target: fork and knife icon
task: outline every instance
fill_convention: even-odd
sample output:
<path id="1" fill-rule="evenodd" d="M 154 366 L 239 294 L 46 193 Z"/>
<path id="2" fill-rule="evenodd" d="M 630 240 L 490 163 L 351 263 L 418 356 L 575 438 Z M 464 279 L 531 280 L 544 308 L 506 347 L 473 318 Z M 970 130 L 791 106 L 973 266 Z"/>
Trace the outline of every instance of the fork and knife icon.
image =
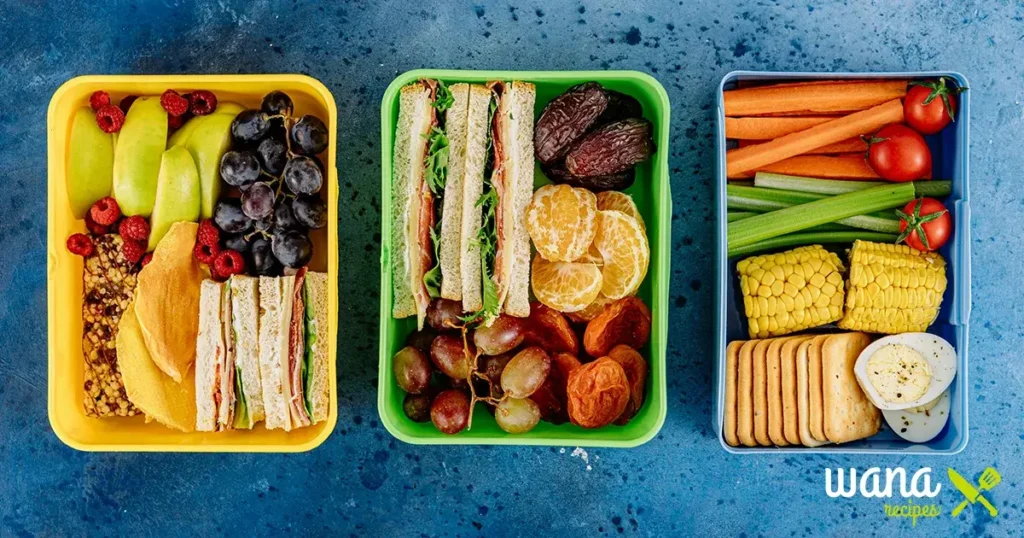
<path id="1" fill-rule="evenodd" d="M 956 517 L 966 508 L 968 504 L 973 504 L 979 502 L 987 508 L 991 517 L 996 517 L 998 513 L 997 509 L 983 496 L 982 491 L 989 491 L 1001 482 L 1001 476 L 994 467 L 988 467 L 983 472 L 979 478 L 979 483 L 977 487 L 952 468 L 947 468 L 947 473 L 954 487 L 962 493 L 965 498 L 951 513 L 952 517 Z"/>

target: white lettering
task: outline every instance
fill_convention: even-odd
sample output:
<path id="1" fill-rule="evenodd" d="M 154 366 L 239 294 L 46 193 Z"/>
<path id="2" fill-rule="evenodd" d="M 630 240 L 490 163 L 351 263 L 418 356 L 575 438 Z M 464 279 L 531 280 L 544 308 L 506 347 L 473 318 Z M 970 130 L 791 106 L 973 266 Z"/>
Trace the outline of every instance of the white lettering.
<path id="1" fill-rule="evenodd" d="M 941 490 L 941 483 L 937 482 L 934 490 L 931 489 L 930 475 L 931 467 L 925 467 L 914 473 L 912 480 L 910 492 L 911 495 L 918 498 L 925 497 L 933 498 L 938 495 Z M 919 479 L 923 479 L 921 482 L 923 487 L 918 488 Z"/>
<path id="2" fill-rule="evenodd" d="M 825 483 L 826 494 L 832 498 L 842 497 L 849 498 L 853 497 L 856 493 L 857 488 L 856 471 L 854 468 L 850 468 L 850 477 L 849 484 L 850 486 L 848 491 L 844 491 L 844 469 L 840 468 L 836 470 L 837 476 L 838 489 L 833 490 L 832 483 L 832 468 L 826 468 Z"/>
<path id="3" fill-rule="evenodd" d="M 880 476 L 881 470 L 877 467 L 871 467 L 862 476 L 860 482 L 861 495 L 867 498 L 875 497 L 882 498 L 889 495 L 883 493 L 880 488 Z M 869 476 L 872 480 L 871 485 L 871 489 L 869 489 Z"/>

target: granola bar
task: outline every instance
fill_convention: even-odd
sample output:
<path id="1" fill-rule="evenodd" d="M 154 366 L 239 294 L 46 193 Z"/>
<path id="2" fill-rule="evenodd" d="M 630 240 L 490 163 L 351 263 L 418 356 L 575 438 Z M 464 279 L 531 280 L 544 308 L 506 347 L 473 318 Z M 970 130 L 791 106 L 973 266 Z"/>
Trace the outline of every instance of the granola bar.
<path id="1" fill-rule="evenodd" d="M 121 252 L 123 241 L 119 234 L 91 235 L 94 245 L 94 253 L 84 259 L 83 284 L 83 355 L 85 359 L 84 404 L 86 415 L 92 417 L 133 416 L 141 413 L 127 398 L 117 360 L 116 341 L 118 326 L 122 314 L 132 300 L 136 284 L 134 264 L 125 259 Z"/>

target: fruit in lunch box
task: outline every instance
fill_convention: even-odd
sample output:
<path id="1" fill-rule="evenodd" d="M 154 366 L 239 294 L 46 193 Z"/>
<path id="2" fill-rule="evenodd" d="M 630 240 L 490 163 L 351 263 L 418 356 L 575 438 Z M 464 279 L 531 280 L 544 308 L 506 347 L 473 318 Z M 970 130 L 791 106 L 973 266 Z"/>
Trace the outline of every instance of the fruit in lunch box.
<path id="1" fill-rule="evenodd" d="M 279 197 L 275 203 L 274 216 L 274 225 L 277 230 L 282 230 L 297 229 L 301 228 L 301 224 L 295 219 L 292 209 L 292 200 L 287 197 Z"/>
<path id="2" fill-rule="evenodd" d="M 582 177 L 575 177 L 567 171 L 563 160 L 550 164 L 541 166 L 542 171 L 546 177 L 556 184 L 564 184 L 575 187 L 588 189 L 593 192 L 612 191 L 619 191 L 624 190 L 632 186 L 635 180 L 635 169 L 631 168 L 615 174 L 598 176 Z"/>
<path id="3" fill-rule="evenodd" d="M 473 341 L 477 348 L 485 355 L 499 355 L 513 350 L 523 342 L 525 330 L 525 325 L 522 319 L 504 314 L 501 314 L 493 320 L 490 326 L 480 325 L 473 333 Z M 458 303 L 461 311 L 461 303 Z"/>
<path id="4" fill-rule="evenodd" d="M 168 89 L 161 95 L 160 100 L 161 105 L 170 116 L 181 116 L 185 114 L 189 111 L 189 100 L 175 91 Z"/>
<path id="5" fill-rule="evenodd" d="M 220 163 L 220 173 L 223 180 L 229 185 L 244 189 L 256 181 L 260 176 L 260 165 L 258 159 L 253 153 L 246 151 L 229 151 L 223 154 Z"/>
<path id="6" fill-rule="evenodd" d="M 191 155 L 185 148 L 179 146 L 167 150 L 163 155 L 158 175 L 156 196 L 150 224 L 151 228 L 148 250 L 152 252 L 174 222 L 199 220 L 201 204 L 200 197 L 200 179 Z"/>
<path id="7" fill-rule="evenodd" d="M 249 231 L 252 227 L 252 221 L 242 212 L 240 201 L 236 199 L 227 199 L 218 202 L 215 207 L 213 217 L 213 221 L 219 230 L 229 233 L 244 233 Z"/>
<path id="8" fill-rule="evenodd" d="M 495 407 L 495 420 L 499 427 L 506 432 L 516 434 L 525 433 L 533 429 L 539 423 L 541 416 L 540 409 L 536 403 L 528 398 L 505 398 Z"/>
<path id="9" fill-rule="evenodd" d="M 593 244 L 604 260 L 601 267 L 602 281 L 601 293 L 612 300 L 635 294 L 646 276 L 650 259 L 650 250 L 646 235 L 635 219 L 619 211 L 609 211 L 599 210 L 597 220 L 597 224 Z"/>
<path id="10" fill-rule="evenodd" d="M 279 262 L 286 267 L 294 268 L 298 268 L 307 264 L 312 256 L 312 245 L 308 237 L 305 233 L 293 230 L 280 234 L 274 235 L 272 239 L 272 252 Z"/>
<path id="11" fill-rule="evenodd" d="M 630 118 L 638 118 L 642 116 L 642 106 L 636 98 L 626 94 L 611 90 L 603 89 L 608 99 L 608 105 L 600 117 L 595 121 L 595 125 L 602 125 Z"/>
<path id="12" fill-rule="evenodd" d="M 609 210 L 620 211 L 634 218 L 639 225 L 642 231 L 646 234 L 646 228 L 642 217 L 636 205 L 631 196 L 622 192 L 612 191 L 607 191 L 596 194 L 598 210 Z"/>
<path id="13" fill-rule="evenodd" d="M 211 269 L 214 274 L 223 278 L 226 278 L 233 275 L 243 273 L 245 269 L 245 262 L 243 257 L 240 252 L 234 250 L 226 249 L 219 252 L 215 258 Z"/>
<path id="14" fill-rule="evenodd" d="M 606 356 L 614 346 L 623 344 L 635 349 L 640 349 L 646 344 L 650 336 L 652 319 L 650 309 L 637 297 L 628 297 L 610 304 L 596 317 L 588 323 L 584 335 L 583 342 L 586 352 L 593 357 L 599 357 Z"/>
<path id="15" fill-rule="evenodd" d="M 561 312 L 575 312 L 581 310 L 594 301 L 601 292 L 603 280 L 601 268 L 592 263 L 548 262 L 539 253 L 533 260 L 531 271 L 531 283 L 535 297 L 545 305 Z"/>
<path id="16" fill-rule="evenodd" d="M 190 106 L 189 111 L 196 116 L 204 116 L 213 113 L 217 108 L 218 101 L 215 94 L 206 90 L 197 90 L 190 93 L 188 100 Z"/>
<path id="17" fill-rule="evenodd" d="M 197 124 L 183 144 L 191 154 L 198 170 L 200 179 L 201 205 L 201 217 L 210 219 L 221 192 L 221 168 L 222 158 L 229 149 L 231 144 L 230 127 L 233 112 L 242 107 L 233 103 L 225 103 L 217 107 L 214 113 L 189 120 L 182 131 L 190 125 Z"/>
<path id="18" fill-rule="evenodd" d="M 470 400 L 466 393 L 461 390 L 450 389 L 441 392 L 435 397 L 431 407 L 430 416 L 435 427 L 444 434 L 455 434 L 465 429 L 468 424 L 470 412 Z"/>
<path id="19" fill-rule="evenodd" d="M 159 174 L 167 140 L 167 112 L 162 108 L 158 97 L 140 97 L 133 104 L 120 131 L 114 157 L 112 192 L 124 214 L 148 216 L 153 212 L 155 202 Z"/>
<path id="20" fill-rule="evenodd" d="M 145 254 L 142 258 L 139 263 L 140 267 L 144 267 L 148 265 L 152 260 L 154 254 L 150 252 Z"/>
<path id="21" fill-rule="evenodd" d="M 283 175 L 284 183 L 288 190 L 294 194 L 303 194 L 310 195 L 319 192 L 323 182 L 323 173 L 317 163 L 308 157 L 302 156 L 298 156 L 289 160 L 284 169 Z"/>
<path id="22" fill-rule="evenodd" d="M 265 172 L 276 177 L 281 175 L 288 160 L 287 147 L 283 141 L 268 137 L 261 141 L 257 149 L 257 155 L 260 164 Z"/>
<path id="23" fill-rule="evenodd" d="M 98 224 L 92 218 L 90 212 L 87 212 L 85 216 L 85 225 L 87 230 L 94 235 L 103 235 L 109 233 L 111 227 Z"/>
<path id="24" fill-rule="evenodd" d="M 426 316 L 426 320 L 429 327 L 439 331 L 444 331 L 457 329 L 463 325 L 460 319 L 462 311 L 460 302 L 441 298 L 436 298 L 430 302 L 427 309 Z"/>
<path id="25" fill-rule="evenodd" d="M 328 129 L 322 120 L 315 116 L 309 115 L 304 115 L 291 127 L 290 134 L 292 151 L 298 154 L 307 156 L 320 154 L 327 148 L 329 141 Z"/>
<path id="26" fill-rule="evenodd" d="M 125 114 L 119 107 L 115 107 L 111 105 L 105 105 L 95 112 L 95 121 L 102 131 L 109 134 L 119 132 L 122 128 L 126 119 Z"/>
<path id="27" fill-rule="evenodd" d="M 200 221 L 197 233 L 197 243 L 205 245 L 219 245 L 220 241 L 220 232 L 211 219 L 207 218 Z"/>
<path id="28" fill-rule="evenodd" d="M 500 390 L 500 384 L 501 376 L 506 366 L 512 359 L 513 355 L 509 353 L 504 353 L 499 355 L 483 355 L 479 357 L 477 371 L 486 377 L 491 384 Z"/>
<path id="29" fill-rule="evenodd" d="M 134 264 L 140 261 L 146 253 L 146 247 L 142 242 L 127 240 L 125 240 L 122 245 L 122 250 L 121 248 L 122 255 L 126 260 Z"/>
<path id="30" fill-rule="evenodd" d="M 552 367 L 549 378 L 554 395 L 560 402 L 567 403 L 567 385 L 570 374 L 576 369 L 582 366 L 576 355 L 568 353 L 556 353 L 551 356 L 552 362 Z"/>
<path id="31" fill-rule="evenodd" d="M 167 146 L 168 148 L 186 143 L 194 132 L 201 126 L 207 123 L 210 118 L 208 115 L 201 117 L 193 117 L 187 121 L 181 128 L 169 137 Z M 246 110 L 240 105 L 233 102 L 225 102 L 219 104 L 215 113 L 210 116 L 225 116 L 218 123 L 222 124 L 220 130 L 224 131 L 230 142 L 230 123 L 239 112 Z M 223 121 L 227 123 L 227 127 L 225 129 Z"/>
<path id="32" fill-rule="evenodd" d="M 439 333 L 428 327 L 421 330 L 410 333 L 406 338 L 405 345 L 413 347 L 419 350 L 429 357 L 431 345 Z"/>
<path id="33" fill-rule="evenodd" d="M 910 202 L 900 211 L 896 212 L 900 218 L 900 235 L 897 239 L 897 243 L 902 242 L 920 251 L 935 251 L 942 247 L 948 240 L 952 232 L 952 222 L 949 212 L 941 202 L 933 198 L 921 198 Z"/>
<path id="34" fill-rule="evenodd" d="M 406 392 L 412 394 L 418 394 L 424 391 L 428 387 L 433 369 L 426 355 L 414 347 L 405 347 L 395 354 L 392 363 L 392 368 L 397 384 Z"/>
<path id="35" fill-rule="evenodd" d="M 235 117 L 231 124 L 231 130 L 233 141 L 238 145 L 244 147 L 252 147 L 265 137 L 270 128 L 270 124 L 267 115 L 263 111 L 249 109 L 241 112 Z"/>
<path id="36" fill-rule="evenodd" d="M 94 250 L 94 246 L 92 241 L 88 235 L 80 233 L 75 233 L 68 237 L 66 241 L 66 248 L 73 254 L 84 257 L 92 254 Z"/>
<path id="37" fill-rule="evenodd" d="M 224 239 L 224 248 L 237 251 L 243 254 L 249 253 L 251 249 L 251 244 L 244 234 L 227 234 Z"/>
<path id="38" fill-rule="evenodd" d="M 564 316 L 560 313 L 538 302 L 533 302 L 530 306 L 530 314 L 526 321 L 526 328 L 523 341 L 528 345 L 537 345 L 549 353 L 567 352 L 574 354 L 578 352 L 579 346 L 577 337 Z"/>
<path id="39" fill-rule="evenodd" d="M 501 374 L 501 387 L 507 396 L 514 398 L 527 398 L 540 388 L 550 373 L 551 367 L 551 361 L 549 355 L 539 347 L 533 346 L 519 351 L 508 363 Z"/>
<path id="40" fill-rule="evenodd" d="M 630 394 L 629 402 L 621 415 L 616 419 L 615 424 L 626 424 L 639 411 L 643 404 L 648 373 L 648 365 L 640 353 L 626 345 L 618 345 L 608 353 L 608 357 L 620 364 L 626 375 L 629 384 Z"/>
<path id="41" fill-rule="evenodd" d="M 89 100 L 91 109 L 95 112 L 104 106 L 111 104 L 110 97 L 107 92 L 100 90 L 90 95 L 90 99 Z"/>
<path id="42" fill-rule="evenodd" d="M 526 228 L 537 250 L 546 260 L 553 261 L 571 262 L 583 256 L 594 239 L 597 209 L 596 196 L 590 191 L 565 185 L 545 185 L 535 191 L 526 213 Z"/>
<path id="43" fill-rule="evenodd" d="M 125 239 L 137 241 L 145 241 L 149 238 L 150 232 L 150 227 L 143 217 L 135 215 L 124 219 L 118 224 L 118 233 Z"/>
<path id="44" fill-rule="evenodd" d="M 432 420 L 430 414 L 432 401 L 430 395 L 424 394 L 407 394 L 403 402 L 403 410 L 407 417 L 415 422 L 422 423 Z"/>
<path id="45" fill-rule="evenodd" d="M 899 182 L 911 181 L 927 177 L 931 173 L 932 163 L 930 150 L 922 136 L 911 128 L 901 124 L 890 124 L 877 131 L 873 136 L 864 138 L 868 144 L 867 159 L 870 166 L 879 176 L 890 181 Z"/>
<path id="46" fill-rule="evenodd" d="M 603 295 L 599 294 L 597 298 L 590 305 L 579 311 L 565 314 L 568 319 L 575 323 L 585 323 L 591 321 L 600 314 L 604 310 L 605 306 L 615 301 L 609 299 Z"/>
<path id="47" fill-rule="evenodd" d="M 105 197 L 96 201 L 89 209 L 89 215 L 93 222 L 102 226 L 110 226 L 116 223 L 121 217 L 121 211 L 119 206 L 115 199 L 111 197 Z"/>
<path id="48" fill-rule="evenodd" d="M 443 334 L 436 337 L 431 345 L 430 352 L 431 361 L 442 373 L 454 379 L 466 379 L 469 375 L 471 357 L 475 357 L 476 351 L 471 346 L 467 349 L 464 345 L 461 335 Z"/>
<path id="49" fill-rule="evenodd" d="M 294 112 L 294 105 L 292 99 L 285 92 L 279 91 L 272 91 L 264 96 L 261 105 L 261 111 L 269 115 L 281 115 L 289 118 Z"/>
<path id="50" fill-rule="evenodd" d="M 605 356 L 573 370 L 568 379 L 567 388 L 568 411 L 570 419 L 573 423 L 585 428 L 598 428 L 612 423 L 623 413 L 630 400 L 629 382 L 625 372 L 619 363 Z"/>
<path id="51" fill-rule="evenodd" d="M 275 193 L 268 183 L 264 182 L 256 182 L 243 192 L 241 198 L 242 211 L 248 217 L 255 220 L 270 217 L 273 213 L 274 209 Z"/>
<path id="52" fill-rule="evenodd" d="M 72 121 L 71 131 L 68 148 L 66 181 L 69 204 L 75 218 L 82 219 L 96 200 L 111 195 L 112 184 L 115 136 L 100 129 L 95 120 L 95 115 L 89 107 L 81 107 L 76 112 Z"/>
<path id="53" fill-rule="evenodd" d="M 327 222 L 327 208 L 322 199 L 317 196 L 299 196 L 292 202 L 292 208 L 295 219 L 302 225 L 310 229 L 319 229 L 324 227 Z"/>
<path id="54" fill-rule="evenodd" d="M 946 77 L 940 77 L 935 81 L 915 81 L 910 83 L 904 101 L 904 117 L 908 125 L 924 135 L 936 134 L 954 120 L 957 108 L 957 96 L 963 89 L 955 86 L 955 83 Z"/>
<path id="55" fill-rule="evenodd" d="M 565 157 L 566 170 L 574 176 L 581 177 L 610 175 L 625 171 L 635 165 L 648 159 L 656 151 L 652 137 L 652 125 L 647 119 L 631 118 L 602 126 L 575 142 Z"/>
<path id="56" fill-rule="evenodd" d="M 564 156 L 574 141 L 592 127 L 608 106 L 608 96 L 597 82 L 588 82 L 573 87 L 551 101 L 545 106 L 536 122 L 534 130 L 534 142 L 536 158 L 543 163 L 550 163 Z"/>
<path id="57" fill-rule="evenodd" d="M 263 276 L 277 276 L 281 269 L 280 262 L 273 256 L 271 241 L 263 237 L 258 237 L 253 240 L 251 247 L 251 256 L 253 264 L 252 270 L 256 275 Z"/>

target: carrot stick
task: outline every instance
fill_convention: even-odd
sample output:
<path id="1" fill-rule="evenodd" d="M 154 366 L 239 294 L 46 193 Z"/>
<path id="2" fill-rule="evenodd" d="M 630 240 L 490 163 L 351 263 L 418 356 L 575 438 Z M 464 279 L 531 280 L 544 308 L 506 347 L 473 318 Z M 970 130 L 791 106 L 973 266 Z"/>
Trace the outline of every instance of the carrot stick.
<path id="1" fill-rule="evenodd" d="M 863 153 L 835 156 L 813 155 L 803 155 L 789 158 L 758 169 L 756 171 L 807 177 L 814 177 L 826 179 L 842 179 L 875 180 L 882 179 L 868 166 Z M 730 175 L 728 179 L 746 179 L 754 176 L 754 172 L 750 171 L 734 176 Z"/>
<path id="2" fill-rule="evenodd" d="M 855 137 L 810 151 L 805 154 L 808 155 L 837 154 L 852 153 L 864 154 L 867 150 L 867 144 L 859 137 Z M 764 142 L 756 140 L 739 140 L 739 148 L 754 146 Z"/>
<path id="3" fill-rule="evenodd" d="M 724 106 L 726 116 L 751 116 L 787 112 L 803 112 L 807 114 L 816 114 L 841 113 L 863 110 L 905 96 L 907 85 L 906 81 L 862 81 L 858 82 L 757 87 L 724 91 Z"/>
<path id="4" fill-rule="evenodd" d="M 758 169 L 773 163 L 811 151 L 861 134 L 874 132 L 885 124 L 903 122 L 903 105 L 899 99 L 894 99 L 883 104 L 811 127 L 805 130 L 789 134 L 758 145 L 734 150 L 727 156 L 727 175 L 732 176 Z"/>
<path id="5" fill-rule="evenodd" d="M 825 116 L 808 116 L 804 117 L 767 118 L 757 117 L 725 117 L 725 124 L 726 138 L 756 140 L 769 140 L 806 129 L 835 119 L 835 117 Z"/>

